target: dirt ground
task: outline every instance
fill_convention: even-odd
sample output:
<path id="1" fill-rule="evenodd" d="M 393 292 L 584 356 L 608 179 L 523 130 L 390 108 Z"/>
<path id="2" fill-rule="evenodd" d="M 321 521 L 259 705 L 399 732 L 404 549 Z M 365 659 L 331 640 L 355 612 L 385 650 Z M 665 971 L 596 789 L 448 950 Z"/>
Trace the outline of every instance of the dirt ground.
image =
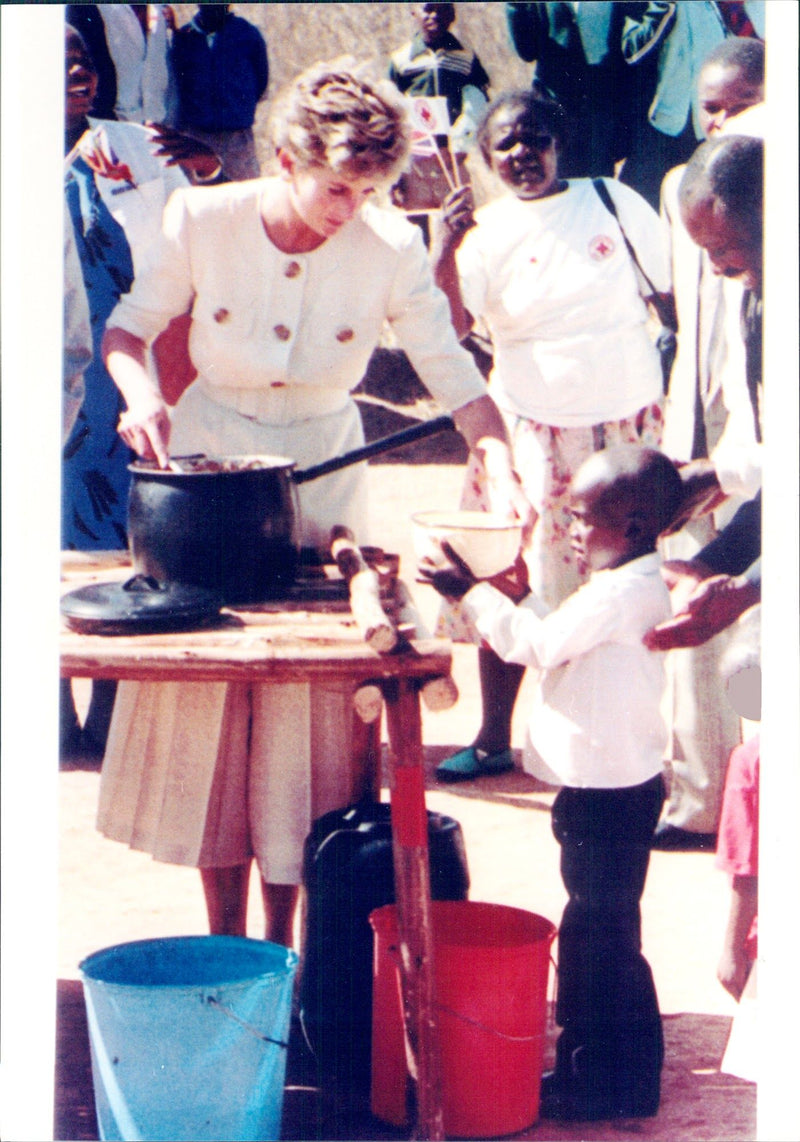
<path id="1" fill-rule="evenodd" d="M 663 1142 L 734 1142 L 756 1138 L 756 1086 L 718 1071 L 735 1005 L 715 980 L 715 972 L 728 904 L 727 884 L 708 853 L 654 853 L 643 903 L 643 946 L 653 968 L 664 1020 L 667 1049 L 661 1110 L 653 1120 L 559 1126 L 539 1123 L 517 1137 L 544 1139 L 657 1139 Z M 100 837 L 94 827 L 99 773 L 80 764 L 59 774 L 59 1024 L 57 1044 L 56 1139 L 96 1138 L 78 965 L 83 956 L 99 948 L 127 940 L 207 931 L 199 879 L 193 870 L 157 864 L 148 857 Z M 558 851 L 548 823 L 554 793 L 520 771 L 446 789 L 436 786 L 432 768 L 453 749 L 469 743 L 478 723 L 474 649 L 454 647 L 454 674 L 461 696 L 452 711 L 423 714 L 428 808 L 456 817 L 463 829 L 471 881 L 470 898 L 525 908 L 557 922 L 565 899 L 558 871 Z M 430 589 L 413 583 L 410 514 L 423 507 L 451 506 L 458 498 L 461 470 L 453 464 L 379 465 L 370 467 L 376 513 L 372 519 L 373 541 L 401 554 L 401 567 L 427 623 L 434 622 L 438 602 Z M 391 1138 L 404 1136 L 372 1120 L 365 1110 L 338 1107 L 309 1081 L 302 1046 L 295 1043 L 290 1058 L 284 1121 L 284 1138 Z M 250 935 L 260 936 L 260 909 L 254 883 L 249 918 Z M 515 717 L 513 745 L 522 745 L 525 691 Z M 551 1024 L 549 1050 L 556 1031 Z"/>

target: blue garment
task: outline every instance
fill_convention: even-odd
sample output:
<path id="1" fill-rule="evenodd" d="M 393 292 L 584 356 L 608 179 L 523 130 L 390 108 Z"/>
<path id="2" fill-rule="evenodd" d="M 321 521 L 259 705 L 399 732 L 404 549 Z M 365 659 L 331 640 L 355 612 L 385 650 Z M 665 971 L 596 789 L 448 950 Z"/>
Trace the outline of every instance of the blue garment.
<path id="1" fill-rule="evenodd" d="M 178 128 L 194 128 L 206 131 L 242 130 L 253 126 L 257 104 L 267 88 L 269 74 L 266 44 L 257 27 L 240 17 L 229 14 L 219 31 L 208 35 L 195 20 L 173 32 L 171 59 L 178 94 Z"/>
<path id="2" fill-rule="evenodd" d="M 508 31 L 512 46 L 520 58 L 534 64 L 534 77 L 552 92 L 565 109 L 568 124 L 559 164 L 559 174 L 565 178 L 613 176 L 615 162 L 626 155 L 628 135 L 636 109 L 631 83 L 630 69 L 625 66 L 620 47 L 625 4 L 594 1 L 577 6 L 567 2 L 509 3 L 505 6 Z"/>
<path id="3" fill-rule="evenodd" d="M 656 59 L 655 90 L 649 110 L 649 120 L 654 128 L 666 135 L 676 138 L 684 131 L 691 111 L 695 138 L 700 142 L 703 137 L 699 122 L 699 109 L 697 83 L 700 71 L 708 54 L 730 34 L 717 3 L 695 0 L 691 2 L 631 4 L 627 12 L 622 37 L 622 51 L 628 63 L 635 66 L 651 58 Z"/>
<path id="4" fill-rule="evenodd" d="M 62 548 L 77 550 L 113 550 L 127 547 L 127 500 L 130 477 L 127 466 L 134 457 L 117 433 L 117 422 L 124 407 L 124 400 L 102 362 L 101 343 L 108 316 L 121 296 L 128 291 L 134 278 L 130 247 L 121 226 L 112 217 L 96 189 L 94 175 L 83 159 L 76 159 L 67 174 L 65 184 L 66 203 L 71 216 L 89 304 L 94 356 L 84 375 L 85 399 L 64 449 L 62 471 Z"/>

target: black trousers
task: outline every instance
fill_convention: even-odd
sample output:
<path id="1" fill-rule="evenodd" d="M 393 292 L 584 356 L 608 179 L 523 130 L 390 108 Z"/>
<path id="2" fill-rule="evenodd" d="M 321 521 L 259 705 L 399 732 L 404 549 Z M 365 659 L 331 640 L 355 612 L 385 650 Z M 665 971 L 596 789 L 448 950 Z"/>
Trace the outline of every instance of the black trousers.
<path id="1" fill-rule="evenodd" d="M 559 928 L 557 1022 L 562 1029 L 557 1045 L 556 1079 L 590 1115 L 648 1115 L 656 1112 L 660 1095 L 660 1076 L 664 1051 L 660 1012 L 650 967 L 642 954 L 640 901 L 646 880 L 652 838 L 666 793 L 661 774 L 641 785 L 620 789 L 561 789 L 552 809 L 552 830 L 561 847 L 561 875 L 569 896 Z"/>

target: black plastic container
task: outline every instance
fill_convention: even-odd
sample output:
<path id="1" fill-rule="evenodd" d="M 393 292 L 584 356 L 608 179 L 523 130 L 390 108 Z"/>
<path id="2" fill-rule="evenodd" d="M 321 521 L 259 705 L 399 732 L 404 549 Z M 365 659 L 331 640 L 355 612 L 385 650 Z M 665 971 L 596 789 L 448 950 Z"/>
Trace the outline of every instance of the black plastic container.
<path id="1" fill-rule="evenodd" d="M 300 989 L 301 1017 L 306 1039 L 317 1060 L 321 1080 L 332 1079 L 361 1093 L 369 1090 L 371 1043 L 373 952 L 373 935 L 368 918 L 373 909 L 395 902 L 390 805 L 365 801 L 346 809 L 328 813 L 315 822 L 304 848 L 304 883 L 307 894 L 306 942 Z M 441 814 L 427 812 L 432 900 L 466 900 L 469 887 L 469 875 L 462 832 L 458 821 Z"/>

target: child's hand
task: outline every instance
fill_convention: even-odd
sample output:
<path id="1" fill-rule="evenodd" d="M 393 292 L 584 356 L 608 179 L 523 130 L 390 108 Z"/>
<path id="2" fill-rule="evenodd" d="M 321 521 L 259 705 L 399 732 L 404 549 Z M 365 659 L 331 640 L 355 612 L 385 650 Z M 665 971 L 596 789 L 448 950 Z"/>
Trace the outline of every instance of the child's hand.
<path id="1" fill-rule="evenodd" d="M 422 558 L 418 567 L 418 574 L 421 581 L 430 585 L 442 595 L 452 599 L 461 599 L 478 581 L 468 566 L 453 550 L 447 542 L 443 541 L 441 546 L 445 560 L 434 560 L 429 557 Z"/>
<path id="2" fill-rule="evenodd" d="M 515 603 L 518 603 L 530 593 L 530 586 L 527 566 L 521 552 L 519 552 L 513 565 L 504 571 L 488 580 L 490 584 Z"/>

